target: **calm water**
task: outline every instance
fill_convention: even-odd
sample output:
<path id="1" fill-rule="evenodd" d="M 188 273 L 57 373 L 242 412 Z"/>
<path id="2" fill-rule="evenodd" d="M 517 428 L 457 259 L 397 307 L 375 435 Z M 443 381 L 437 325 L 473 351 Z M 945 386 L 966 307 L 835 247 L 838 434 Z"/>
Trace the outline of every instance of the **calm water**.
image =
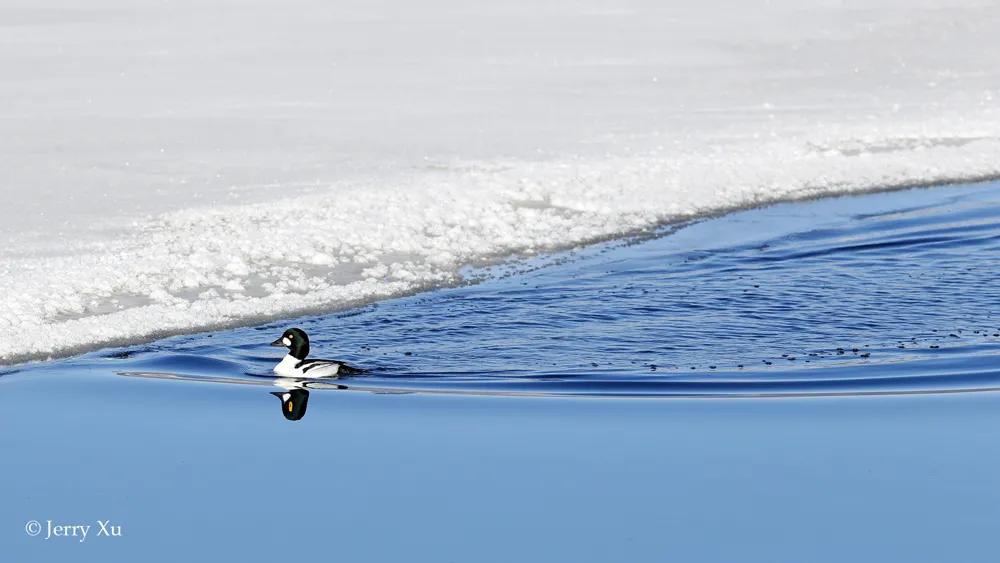
<path id="1" fill-rule="evenodd" d="M 672 228 L 653 238 L 613 243 L 470 273 L 484 281 L 341 313 L 230 331 L 184 336 L 62 360 L 7 368 L 0 380 L 0 447 L 5 453 L 0 544 L 24 559 L 100 557 L 104 560 L 174 560 L 194 548 L 207 556 L 258 559 L 308 555 L 356 561 L 643 561 L 992 560 L 992 536 L 1000 516 L 997 471 L 1000 467 L 1000 288 L 1000 188 L 992 184 L 915 190 L 772 206 Z M 310 333 L 315 356 L 340 358 L 367 369 L 366 375 L 334 381 L 276 381 L 268 373 L 282 352 L 266 345 L 290 325 Z M 25 535 L 25 522 L 71 523 L 111 519 L 125 529 L 122 538 L 46 538 Z M 294 390 L 295 416 L 271 393 Z"/>

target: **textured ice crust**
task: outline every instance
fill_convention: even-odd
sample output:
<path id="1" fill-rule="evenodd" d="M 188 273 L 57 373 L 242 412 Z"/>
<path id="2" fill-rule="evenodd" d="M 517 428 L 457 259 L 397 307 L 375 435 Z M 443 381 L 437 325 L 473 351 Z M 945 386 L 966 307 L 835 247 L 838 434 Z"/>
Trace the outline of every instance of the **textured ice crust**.
<path id="1" fill-rule="evenodd" d="M 638 231 L 666 221 L 776 200 L 992 176 L 1000 173 L 1000 142 L 992 132 L 957 144 L 954 137 L 859 138 L 851 135 L 840 141 L 736 145 L 705 153 L 668 152 L 643 156 L 555 162 L 508 162 L 415 173 L 390 185 L 335 185 L 325 193 L 287 198 L 269 203 L 171 212 L 137 225 L 118 240 L 90 246 L 68 257 L 25 258 L 7 266 L 0 282 L 0 356 L 8 362 L 94 346 L 366 302 L 454 281 L 460 265 L 479 259 L 563 247 L 598 238 Z"/>

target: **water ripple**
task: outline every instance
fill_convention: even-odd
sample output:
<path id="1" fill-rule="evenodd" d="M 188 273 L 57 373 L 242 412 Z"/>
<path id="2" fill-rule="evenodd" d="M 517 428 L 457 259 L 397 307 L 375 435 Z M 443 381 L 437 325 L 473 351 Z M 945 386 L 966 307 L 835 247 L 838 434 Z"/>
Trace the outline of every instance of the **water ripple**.
<path id="1" fill-rule="evenodd" d="M 366 376 L 330 382 L 306 381 L 308 387 L 372 391 L 593 396 L 720 397 L 867 395 L 991 391 L 1000 389 L 1000 295 L 996 283 L 1000 254 L 1000 190 L 993 184 L 925 189 L 778 205 L 671 228 L 656 238 L 608 243 L 528 262 L 468 272 L 481 283 L 431 292 L 344 312 L 243 329 L 171 338 L 151 345 L 85 355 L 66 362 L 105 365 L 128 375 L 165 374 L 185 380 L 266 382 L 279 353 L 266 345 L 286 326 L 299 325 L 310 333 L 316 355 L 342 359 L 370 370 Z"/>

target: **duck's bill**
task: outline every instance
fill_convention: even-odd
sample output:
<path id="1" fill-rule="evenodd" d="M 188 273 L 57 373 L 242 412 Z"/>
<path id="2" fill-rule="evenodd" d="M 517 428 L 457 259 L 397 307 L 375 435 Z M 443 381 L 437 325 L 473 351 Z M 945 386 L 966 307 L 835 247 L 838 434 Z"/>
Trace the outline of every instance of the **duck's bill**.
<path id="1" fill-rule="evenodd" d="M 283 338 L 278 338 L 269 345 L 274 346 L 279 346 L 284 347 L 285 345 L 282 339 Z"/>

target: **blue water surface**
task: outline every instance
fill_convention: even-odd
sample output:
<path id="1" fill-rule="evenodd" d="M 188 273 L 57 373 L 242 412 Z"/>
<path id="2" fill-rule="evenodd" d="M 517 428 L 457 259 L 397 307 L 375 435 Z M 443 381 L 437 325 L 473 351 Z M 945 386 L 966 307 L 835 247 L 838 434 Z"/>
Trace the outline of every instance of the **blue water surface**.
<path id="1" fill-rule="evenodd" d="M 1000 296 L 995 275 L 1000 264 L 1000 191 L 996 184 L 920 189 L 777 205 L 665 228 L 652 235 L 465 272 L 480 282 L 327 315 L 234 330 L 182 336 L 55 361 L 11 366 L 0 371 L 0 448 L 4 455 L 0 544 L 14 560 L 174 561 L 186 557 L 256 561 L 296 557 L 354 561 L 993 561 L 993 532 L 999 519 Z M 291 325 L 311 334 L 315 355 L 342 359 L 368 370 L 360 376 L 334 380 L 277 380 L 269 374 L 281 351 L 266 345 Z M 92 524 L 99 518 L 123 526 L 121 538 L 28 536 L 25 523 Z M 291 417 L 281 395 L 293 391 L 298 408 Z"/>

